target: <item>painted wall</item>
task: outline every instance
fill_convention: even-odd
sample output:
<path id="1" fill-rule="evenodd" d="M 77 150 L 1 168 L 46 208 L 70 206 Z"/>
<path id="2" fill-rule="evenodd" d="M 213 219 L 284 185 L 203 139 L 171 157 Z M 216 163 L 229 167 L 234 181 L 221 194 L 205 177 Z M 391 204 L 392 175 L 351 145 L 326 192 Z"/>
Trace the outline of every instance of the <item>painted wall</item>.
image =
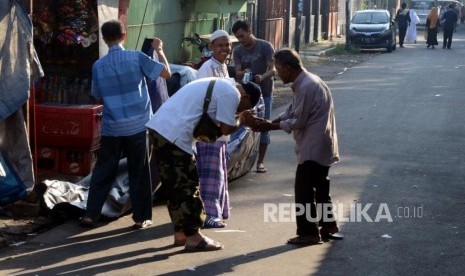
<path id="1" fill-rule="evenodd" d="M 181 42 L 185 33 L 189 34 L 189 23 L 190 15 L 188 6 L 181 8 L 181 2 L 174 0 L 134 0 L 130 2 L 128 13 L 127 38 L 125 45 L 126 49 L 136 49 L 140 50 L 145 38 L 157 36 L 163 40 L 165 53 L 171 63 L 179 63 L 187 56 L 181 48 Z"/>
<path id="2" fill-rule="evenodd" d="M 201 34 L 208 34 L 221 27 L 227 30 L 232 26 L 231 13 L 245 12 L 246 6 L 246 0 L 149 0 L 130 0 L 128 19 L 128 36 L 125 45 L 127 49 L 140 49 L 143 43 L 144 38 L 156 36 L 163 40 L 165 53 L 170 63 L 182 63 L 199 58 L 200 54 L 197 49 L 188 43 L 182 43 L 182 37 L 191 36 L 195 33 Z"/>

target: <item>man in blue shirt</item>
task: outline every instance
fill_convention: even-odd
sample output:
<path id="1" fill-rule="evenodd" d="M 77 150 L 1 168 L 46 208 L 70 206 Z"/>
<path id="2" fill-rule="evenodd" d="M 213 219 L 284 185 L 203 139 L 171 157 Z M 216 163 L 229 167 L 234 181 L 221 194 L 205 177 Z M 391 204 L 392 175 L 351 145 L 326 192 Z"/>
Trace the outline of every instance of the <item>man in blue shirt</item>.
<path id="1" fill-rule="evenodd" d="M 128 167 L 130 196 L 133 213 L 134 228 L 144 228 L 152 224 L 152 197 L 148 159 L 148 149 L 146 145 L 146 125 L 152 113 L 150 101 L 147 89 L 146 79 L 155 79 L 160 76 L 164 78 L 171 77 L 167 61 L 163 51 L 163 42 L 157 38 L 153 39 L 152 46 L 159 56 L 161 63 L 153 60 L 142 52 L 126 50 L 121 45 L 126 36 L 122 23 L 117 20 L 111 20 L 102 24 L 101 31 L 103 38 L 109 49 L 108 54 L 95 62 L 92 69 L 92 96 L 102 100 L 104 105 L 102 119 L 102 132 L 100 153 L 92 175 L 85 216 L 80 219 L 82 226 L 92 226 L 99 217 L 103 206 L 116 175 L 118 164 L 123 152 L 127 155 Z"/>

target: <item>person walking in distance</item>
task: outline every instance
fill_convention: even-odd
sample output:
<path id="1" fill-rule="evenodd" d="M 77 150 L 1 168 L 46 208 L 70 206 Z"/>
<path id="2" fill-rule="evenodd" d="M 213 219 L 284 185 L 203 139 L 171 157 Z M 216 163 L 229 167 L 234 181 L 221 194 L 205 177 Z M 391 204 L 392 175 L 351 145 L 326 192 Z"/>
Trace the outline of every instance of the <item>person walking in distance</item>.
<path id="1" fill-rule="evenodd" d="M 409 26 L 411 21 L 409 13 L 409 11 L 406 7 L 407 5 L 404 1 L 401 5 L 401 8 L 397 11 L 395 19 L 396 23 L 397 21 L 399 32 L 399 47 L 404 48 L 403 43 L 404 45 L 404 41 L 406 34 L 407 29 Z"/>
<path id="2" fill-rule="evenodd" d="M 426 41 L 427 47 L 428 48 L 432 47 L 432 49 L 435 49 L 435 45 L 438 45 L 437 36 L 438 31 L 440 26 L 440 22 L 438 13 L 438 9 L 437 7 L 433 7 L 430 13 L 427 17 L 426 26 L 427 37 Z"/>
<path id="3" fill-rule="evenodd" d="M 420 19 L 414 9 L 410 9 L 409 14 L 409 16 L 411 20 L 410 24 L 407 29 L 405 38 L 405 42 L 408 43 L 412 43 L 416 44 L 417 42 L 417 28 L 416 23 L 417 25 L 420 21 Z"/>
<path id="4" fill-rule="evenodd" d="M 454 31 L 458 18 L 456 11 L 454 9 L 454 5 L 450 4 L 448 7 L 447 11 L 442 15 L 441 20 L 441 25 L 443 29 L 443 48 L 444 50 L 447 46 L 447 49 L 451 49 L 452 40 Z"/>
<path id="5" fill-rule="evenodd" d="M 274 86 L 274 78 L 275 72 L 273 56 L 274 50 L 273 46 L 267 41 L 255 37 L 252 33 L 250 26 L 246 21 L 238 20 L 233 24 L 232 31 L 241 44 L 236 46 L 233 51 L 233 57 L 237 80 L 241 80 L 246 73 L 252 76 L 252 81 L 260 85 L 265 105 L 265 111 L 264 118 L 268 120 L 271 116 L 272 102 L 272 94 Z M 256 171 L 264 174 L 267 170 L 264 164 L 264 160 L 270 139 L 269 131 L 263 131 L 260 136 L 260 142 L 257 162 Z"/>
<path id="6" fill-rule="evenodd" d="M 215 142 L 206 142 L 200 141 L 196 142 L 196 161 L 200 184 L 200 194 L 205 206 L 205 211 L 207 216 L 204 225 L 205 228 L 221 228 L 226 226 L 222 219 L 228 219 L 230 215 L 228 186 L 227 149 L 227 143 L 230 136 L 222 136 Z M 209 47 L 213 53 L 211 58 L 201 65 L 197 73 L 197 78 L 217 77 L 224 78 L 229 78 L 226 61 L 231 52 L 231 43 L 229 35 L 225 30 L 217 30 L 211 34 Z"/>
<path id="7" fill-rule="evenodd" d="M 261 131 L 266 130 L 277 130 L 282 129 L 288 133 L 292 133 L 296 144 L 295 150 L 298 162 L 295 179 L 295 192 L 297 236 L 288 240 L 287 244 L 300 245 L 307 245 L 320 244 L 321 240 L 341 238 L 340 236 L 335 235 L 339 230 L 331 209 L 330 184 L 328 173 L 331 165 L 339 160 L 338 143 L 336 129 L 334 106 L 330 90 L 326 83 L 317 76 L 309 72 L 305 69 L 297 52 L 292 49 L 280 49 L 274 55 L 275 67 L 279 76 L 284 84 L 291 83 L 294 97 L 288 108 L 273 121 L 257 120 L 255 130 Z M 318 223 L 308 219 L 318 217 L 318 211 L 317 204 L 322 204 L 324 213 Z"/>

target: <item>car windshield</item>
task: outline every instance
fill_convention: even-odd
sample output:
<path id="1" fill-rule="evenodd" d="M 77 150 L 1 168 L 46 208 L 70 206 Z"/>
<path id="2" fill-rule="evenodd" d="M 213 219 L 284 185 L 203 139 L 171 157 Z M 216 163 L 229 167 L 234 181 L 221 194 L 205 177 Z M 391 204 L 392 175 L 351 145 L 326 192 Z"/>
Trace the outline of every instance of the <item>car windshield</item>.
<path id="1" fill-rule="evenodd" d="M 388 23 L 389 19 L 387 14 L 383 12 L 365 12 L 361 13 L 356 13 L 353 18 L 352 23 L 359 24 L 383 24 Z"/>
<path id="2" fill-rule="evenodd" d="M 424 10 L 430 10 L 435 6 L 435 2 L 433 1 L 412 1 L 411 6 L 413 9 Z"/>

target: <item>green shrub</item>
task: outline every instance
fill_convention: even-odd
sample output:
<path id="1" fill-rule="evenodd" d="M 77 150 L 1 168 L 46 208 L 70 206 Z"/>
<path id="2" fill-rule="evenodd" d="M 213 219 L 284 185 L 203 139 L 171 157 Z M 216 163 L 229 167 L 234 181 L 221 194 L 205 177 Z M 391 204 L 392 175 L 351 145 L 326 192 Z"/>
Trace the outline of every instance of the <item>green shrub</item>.
<path id="1" fill-rule="evenodd" d="M 346 44 L 335 44 L 334 46 L 334 50 L 327 54 L 330 55 L 337 55 L 352 54 L 356 54 L 360 52 L 360 49 L 356 47 L 349 45 L 347 48 Z"/>

